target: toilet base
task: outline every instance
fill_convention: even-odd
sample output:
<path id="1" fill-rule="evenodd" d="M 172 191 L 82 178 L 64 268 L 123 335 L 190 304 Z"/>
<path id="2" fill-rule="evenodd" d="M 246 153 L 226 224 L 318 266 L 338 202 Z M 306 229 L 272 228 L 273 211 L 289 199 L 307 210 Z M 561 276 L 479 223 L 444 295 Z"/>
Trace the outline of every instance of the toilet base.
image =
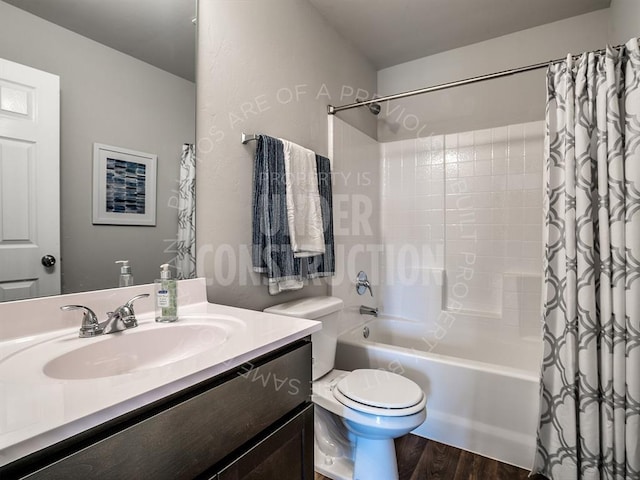
<path id="1" fill-rule="evenodd" d="M 353 480 L 353 472 L 354 474 L 353 462 L 349 459 L 345 457 L 332 457 L 323 453 L 314 442 L 314 470 L 328 478 L 335 480 Z"/>
<path id="2" fill-rule="evenodd" d="M 377 479 L 394 480 L 398 480 L 398 471 L 396 457 L 395 447 L 393 439 L 371 439 L 362 437 L 358 437 L 355 451 L 356 459 L 355 457 L 353 480 L 373 480 Z"/>
<path id="3" fill-rule="evenodd" d="M 394 440 L 375 440 L 359 438 L 358 440 L 362 448 L 356 449 L 357 471 L 354 471 L 354 462 L 350 459 L 343 457 L 333 457 L 325 454 L 314 444 L 314 470 L 319 473 L 333 480 L 376 480 L 380 479 L 391 480 L 398 480 L 398 474 Z"/>
<path id="4" fill-rule="evenodd" d="M 333 480 L 398 480 L 398 474 L 394 438 L 379 435 L 376 429 L 369 426 L 354 423 L 336 416 L 316 404 L 314 424 L 314 465 L 315 471 Z"/>

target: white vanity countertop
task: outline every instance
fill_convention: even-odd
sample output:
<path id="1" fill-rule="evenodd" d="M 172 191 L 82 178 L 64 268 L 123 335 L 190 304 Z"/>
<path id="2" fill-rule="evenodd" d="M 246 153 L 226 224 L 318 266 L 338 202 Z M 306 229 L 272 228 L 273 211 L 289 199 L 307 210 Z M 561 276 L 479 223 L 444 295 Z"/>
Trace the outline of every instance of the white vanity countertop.
<path id="1" fill-rule="evenodd" d="M 78 315 L 73 316 L 75 326 L 21 336 L 4 335 L 5 332 L 15 332 L 15 328 L 6 326 L 15 311 L 15 306 L 4 308 L 0 305 L 0 392 L 0 466 L 4 465 L 67 438 L 234 368 L 319 330 L 322 326 L 319 322 L 282 316 L 203 302 L 205 281 L 198 279 L 179 283 L 181 294 L 190 289 L 203 291 L 191 296 L 191 300 L 201 300 L 180 308 L 178 316 L 186 319 L 204 315 L 230 317 L 240 325 L 225 341 L 194 355 L 166 365 L 114 376 L 76 380 L 63 380 L 51 378 L 41 370 L 28 365 L 20 372 L 13 368 L 2 370 L 2 363 L 6 363 L 26 349 L 57 338 L 63 341 L 92 342 L 95 338 L 77 339 Z M 40 302 L 40 306 L 49 308 L 53 316 L 58 317 L 51 307 L 76 302 L 79 295 L 93 309 L 89 293 L 65 296 L 51 297 Z M 138 312 L 139 327 L 125 331 L 124 334 L 158 327 L 150 310 Z M 114 289 L 119 296 L 132 296 L 145 291 L 145 285 L 128 289 Z M 105 316 L 96 310 L 100 321 Z"/>

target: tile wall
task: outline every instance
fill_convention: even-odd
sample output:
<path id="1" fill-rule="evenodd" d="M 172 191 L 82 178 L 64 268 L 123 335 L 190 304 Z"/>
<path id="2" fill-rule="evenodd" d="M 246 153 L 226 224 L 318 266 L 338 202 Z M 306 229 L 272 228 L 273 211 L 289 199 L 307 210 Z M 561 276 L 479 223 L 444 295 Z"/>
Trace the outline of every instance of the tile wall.
<path id="1" fill-rule="evenodd" d="M 507 317 L 513 314 L 514 305 L 522 304 L 526 296 L 528 308 L 540 294 L 539 278 L 542 267 L 542 187 L 544 122 L 540 121 L 491 129 L 428 137 L 381 144 L 381 183 L 382 239 L 385 251 L 384 272 L 384 308 L 389 313 L 419 320 L 420 316 L 444 308 L 494 317 Z M 529 308 L 525 318 L 519 318 L 516 322 L 536 321 L 537 310 Z M 506 275 L 510 278 L 508 288 L 504 288 Z M 422 293 L 417 296 L 416 286 Z"/>

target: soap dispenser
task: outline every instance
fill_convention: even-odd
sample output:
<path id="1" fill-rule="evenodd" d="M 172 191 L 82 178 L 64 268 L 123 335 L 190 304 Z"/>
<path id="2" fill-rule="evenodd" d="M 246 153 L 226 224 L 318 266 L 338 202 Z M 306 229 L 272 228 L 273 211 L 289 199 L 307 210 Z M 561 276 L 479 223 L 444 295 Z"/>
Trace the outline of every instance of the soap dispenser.
<path id="1" fill-rule="evenodd" d="M 161 272 L 160 279 L 155 280 L 155 298 L 156 322 L 173 322 L 177 320 L 177 287 L 176 280 L 172 279 L 168 263 L 161 265 Z"/>
<path id="2" fill-rule="evenodd" d="M 117 264 L 121 264 L 121 267 L 119 279 L 119 287 L 133 286 L 134 280 L 128 260 L 120 260 L 115 262 Z"/>

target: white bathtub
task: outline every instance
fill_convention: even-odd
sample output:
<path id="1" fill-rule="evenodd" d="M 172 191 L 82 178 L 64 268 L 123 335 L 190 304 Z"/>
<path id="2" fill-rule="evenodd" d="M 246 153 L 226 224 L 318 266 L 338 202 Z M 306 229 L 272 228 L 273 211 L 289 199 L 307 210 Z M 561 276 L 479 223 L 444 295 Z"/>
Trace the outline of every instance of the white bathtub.
<path id="1" fill-rule="evenodd" d="M 451 318 L 422 323 L 382 316 L 339 336 L 336 368 L 351 370 L 358 368 L 379 368 L 399 373 L 418 383 L 428 396 L 427 420 L 412 433 L 527 469 L 531 468 L 534 456 L 539 400 L 539 373 L 542 354 L 541 338 L 520 337 L 515 329 L 497 328 L 495 320 L 457 315 Z M 364 338 L 362 329 L 366 326 L 369 332 L 368 338 Z"/>

